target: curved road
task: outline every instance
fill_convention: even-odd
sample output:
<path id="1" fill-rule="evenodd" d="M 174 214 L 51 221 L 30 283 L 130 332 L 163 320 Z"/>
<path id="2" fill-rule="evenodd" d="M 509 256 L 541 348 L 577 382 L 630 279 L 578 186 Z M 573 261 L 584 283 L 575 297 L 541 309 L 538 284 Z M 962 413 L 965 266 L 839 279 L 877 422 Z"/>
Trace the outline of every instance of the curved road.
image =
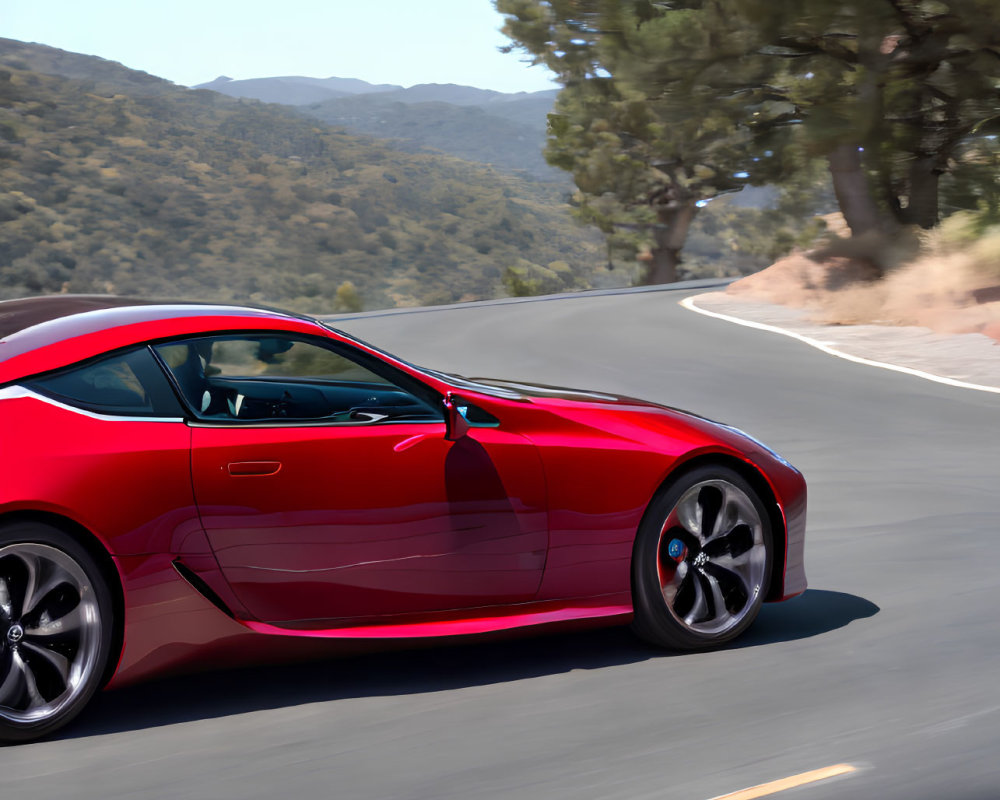
<path id="1" fill-rule="evenodd" d="M 780 795 L 801 798 L 1000 798 L 1000 575 L 1000 397 L 941 385 L 832 358 L 799 342 L 692 314 L 676 305 L 684 291 L 658 291 L 365 316 L 342 321 L 344 329 L 419 363 L 466 374 L 518 378 L 630 394 L 693 410 L 743 428 L 769 443 L 804 471 L 811 489 L 806 561 L 811 589 L 795 601 L 765 607 L 757 624 L 733 647 L 712 653 L 673 655 L 650 649 L 622 629 L 376 655 L 279 669 L 252 669 L 169 680 L 104 695 L 58 740 L 0 750 L 0 796 L 7 798 L 462 798 L 708 798 L 830 765 L 849 763 L 855 772 Z"/>

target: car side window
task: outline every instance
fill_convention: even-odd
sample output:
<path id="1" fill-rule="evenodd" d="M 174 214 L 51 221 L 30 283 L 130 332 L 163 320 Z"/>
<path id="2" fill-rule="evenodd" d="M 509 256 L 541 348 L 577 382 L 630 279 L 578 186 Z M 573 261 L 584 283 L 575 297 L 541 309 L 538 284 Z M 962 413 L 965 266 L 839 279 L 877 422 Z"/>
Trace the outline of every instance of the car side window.
<path id="1" fill-rule="evenodd" d="M 182 417 L 182 411 L 149 349 L 143 347 L 92 361 L 25 382 L 27 387 L 67 404 L 98 413 L 125 416 Z"/>
<path id="2" fill-rule="evenodd" d="M 324 343 L 296 337 L 270 334 L 242 334 L 193 338 L 153 346 L 196 418 L 216 422 L 266 422 L 297 421 L 343 423 L 369 423 L 387 421 L 442 421 L 442 414 L 429 392 L 403 374 L 393 376 L 394 368 L 358 353 L 351 357 Z"/>

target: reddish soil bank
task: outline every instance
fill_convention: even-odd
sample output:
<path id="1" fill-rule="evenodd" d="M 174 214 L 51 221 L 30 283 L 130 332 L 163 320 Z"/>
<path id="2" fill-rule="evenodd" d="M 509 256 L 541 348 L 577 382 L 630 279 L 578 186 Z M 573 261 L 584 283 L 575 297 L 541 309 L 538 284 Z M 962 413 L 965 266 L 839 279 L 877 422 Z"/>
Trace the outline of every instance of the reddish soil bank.
<path id="1" fill-rule="evenodd" d="M 828 256 L 814 250 L 810 253 L 796 253 L 780 260 L 770 267 L 731 284 L 727 291 L 732 294 L 809 310 L 814 321 L 830 324 L 858 324 L 917 325 L 942 333 L 981 333 L 1000 341 L 1000 282 L 995 271 L 982 269 L 963 253 L 924 256 L 912 264 L 895 269 L 879 280 L 877 269 L 865 261 L 843 256 Z"/>

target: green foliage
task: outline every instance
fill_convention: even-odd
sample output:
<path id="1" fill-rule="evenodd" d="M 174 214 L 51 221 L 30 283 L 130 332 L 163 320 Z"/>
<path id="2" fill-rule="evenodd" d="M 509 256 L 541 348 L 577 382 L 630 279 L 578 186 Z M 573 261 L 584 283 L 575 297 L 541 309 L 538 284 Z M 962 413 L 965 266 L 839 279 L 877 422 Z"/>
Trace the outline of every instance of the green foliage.
<path id="1" fill-rule="evenodd" d="M 949 171 L 942 177 L 941 186 L 942 210 L 946 214 L 959 210 L 971 211 L 980 229 L 1000 224 L 1000 140 L 994 135 L 985 131 L 980 135 L 969 137 L 958 144 L 949 162 Z"/>
<path id="2" fill-rule="evenodd" d="M 699 202 L 730 192 L 741 184 L 796 184 L 818 159 L 829 159 L 839 203 L 852 229 L 896 233 L 899 225 L 935 226 L 943 211 L 973 207 L 992 220 L 1000 214 L 996 136 L 1000 127 L 1000 6 L 993 0 L 520 0 L 494 0 L 513 44 L 553 70 L 563 87 L 550 120 L 547 154 L 550 163 L 572 172 L 578 189 L 576 215 L 609 234 L 612 253 L 630 248 L 646 258 L 653 280 L 671 280 L 679 251 L 689 236 Z M 808 234 L 808 226 L 775 230 L 776 244 L 786 245 Z M 760 220 L 766 230 L 775 221 Z"/>
<path id="3" fill-rule="evenodd" d="M 576 282 L 584 286 L 603 264 L 601 247 L 568 216 L 557 187 L 506 175 L 448 157 L 402 153 L 381 142 L 345 134 L 283 108 L 178 87 L 100 60 L 0 39 L 0 154 L 0 297 L 50 292 L 97 292 L 265 303 L 318 312 L 491 298 L 504 295 L 503 269 L 528 263 L 544 271 L 553 260 L 569 263 Z M 36 64 L 46 70 L 70 69 L 83 76 L 89 63 L 101 79 L 69 79 L 30 68 Z"/>
<path id="4" fill-rule="evenodd" d="M 947 214 L 956 204 L 976 208 L 980 184 L 995 184 L 994 176 L 968 166 L 975 163 L 997 121 L 1000 103 L 1000 6 L 993 0 L 734 0 L 734 5 L 758 31 L 765 50 L 785 68 L 773 71 L 773 89 L 795 106 L 805 135 L 799 140 L 816 153 L 825 154 L 842 144 L 864 147 L 863 160 L 871 190 L 892 222 L 933 227 L 939 220 L 939 177 L 950 174 L 950 199 L 943 209 Z"/>
<path id="5" fill-rule="evenodd" d="M 335 311 L 340 312 L 358 312 L 362 310 L 364 306 L 362 299 L 353 282 L 348 280 L 343 282 L 337 289 L 335 299 Z"/>
<path id="6" fill-rule="evenodd" d="M 701 213 L 691 229 L 685 248 L 685 259 L 680 272 L 681 279 L 709 276 L 736 277 L 752 273 L 770 265 L 794 249 L 809 247 L 825 231 L 825 224 L 819 216 L 803 213 L 803 209 L 790 208 L 784 200 L 772 208 L 751 208 L 734 206 L 724 197 L 715 201 Z"/>
<path id="7" fill-rule="evenodd" d="M 580 285 L 569 264 L 563 261 L 554 261 L 544 267 L 525 261 L 505 268 L 502 279 L 507 292 L 512 296 L 518 297 L 558 293 L 586 287 Z"/>
<path id="8" fill-rule="evenodd" d="M 767 59 L 754 53 L 754 38 L 726 2 L 604 2 L 600 0 L 496 0 L 497 9 L 508 16 L 505 31 L 515 43 L 554 71 L 563 87 L 550 120 L 547 156 L 551 164 L 570 171 L 580 192 L 576 195 L 577 215 L 616 239 L 609 244 L 615 250 L 630 241 L 649 255 L 650 269 L 646 279 L 654 283 L 674 279 L 679 252 L 700 206 L 707 200 L 754 183 L 770 183 L 782 176 L 785 166 L 781 158 L 758 153 L 754 128 L 787 116 L 790 106 L 769 101 L 768 89 L 762 80 Z"/>

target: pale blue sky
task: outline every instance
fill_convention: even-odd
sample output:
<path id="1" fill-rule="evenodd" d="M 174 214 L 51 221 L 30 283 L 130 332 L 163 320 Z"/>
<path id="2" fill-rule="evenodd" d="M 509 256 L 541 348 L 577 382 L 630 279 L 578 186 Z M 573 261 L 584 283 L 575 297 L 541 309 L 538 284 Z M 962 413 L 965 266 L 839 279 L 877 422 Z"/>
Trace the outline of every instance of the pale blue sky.
<path id="1" fill-rule="evenodd" d="M 354 77 L 378 84 L 456 83 L 509 92 L 555 88 L 543 66 L 528 67 L 519 53 L 501 54 L 496 49 L 507 41 L 499 31 L 503 19 L 488 0 L 284 0 L 280 2 L 251 0 L 1 0 L 0 37 L 40 43 L 113 60 L 184 85 L 207 82 L 222 74 L 238 79 L 287 75 Z"/>

